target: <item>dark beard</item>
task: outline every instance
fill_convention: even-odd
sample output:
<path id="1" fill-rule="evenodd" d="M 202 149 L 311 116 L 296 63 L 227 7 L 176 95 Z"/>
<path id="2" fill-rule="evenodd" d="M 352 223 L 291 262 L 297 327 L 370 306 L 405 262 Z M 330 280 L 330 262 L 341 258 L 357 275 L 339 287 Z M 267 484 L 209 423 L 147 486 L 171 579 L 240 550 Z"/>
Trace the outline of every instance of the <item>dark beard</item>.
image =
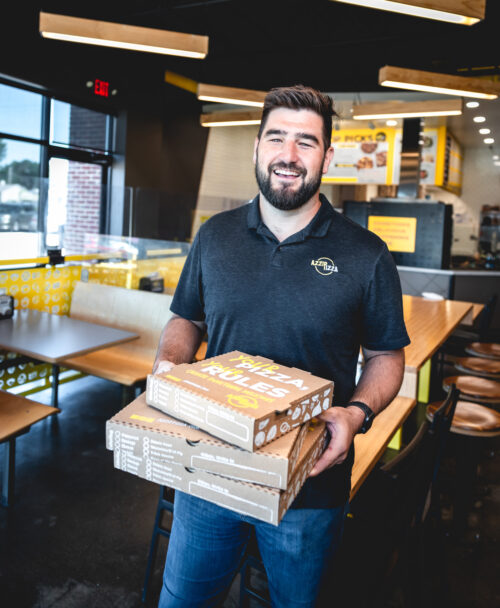
<path id="1" fill-rule="evenodd" d="M 303 180 L 302 184 L 298 190 L 294 192 L 285 184 L 278 189 L 274 189 L 271 185 L 271 175 L 272 171 L 278 168 L 298 171 L 303 177 L 306 174 L 304 169 L 297 167 L 295 163 L 277 163 L 269 166 L 267 174 L 260 168 L 257 155 L 255 166 L 255 172 L 256 178 L 260 191 L 268 202 L 277 209 L 282 210 L 294 210 L 299 208 L 305 204 L 316 194 L 320 187 L 322 175 L 321 170 L 309 180 Z"/>

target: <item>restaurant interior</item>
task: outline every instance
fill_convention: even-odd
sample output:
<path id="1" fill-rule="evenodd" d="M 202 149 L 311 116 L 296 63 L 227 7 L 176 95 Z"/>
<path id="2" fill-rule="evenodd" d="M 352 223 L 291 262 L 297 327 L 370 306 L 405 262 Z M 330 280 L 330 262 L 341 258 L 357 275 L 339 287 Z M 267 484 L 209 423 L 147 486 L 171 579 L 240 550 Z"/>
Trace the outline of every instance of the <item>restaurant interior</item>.
<path id="1" fill-rule="evenodd" d="M 252 157 L 265 93 L 274 87 L 305 84 L 332 96 L 336 110 L 332 134 L 334 160 L 320 187 L 334 209 L 385 239 L 396 264 L 402 287 L 404 317 L 411 343 L 405 350 L 405 372 L 400 392 L 365 435 L 356 435 L 350 506 L 343 539 L 321 606 L 495 608 L 500 605 L 500 301 L 500 51 L 497 42 L 500 4 L 494 0 L 412 0 L 396 2 L 341 0 L 163 0 L 77 3 L 49 2 L 35 6 L 12 3 L 2 9 L 0 85 L 0 606 L 8 608 L 132 608 L 157 605 L 171 522 L 172 489 L 140 468 L 144 463 L 115 444 L 119 411 L 143 395 L 183 266 L 199 227 L 213 215 L 245 205 L 257 192 Z M 226 608 L 270 606 L 266 578 L 256 544 L 252 541 L 222 606 Z M 192 363 L 204 361 L 207 336 Z"/>

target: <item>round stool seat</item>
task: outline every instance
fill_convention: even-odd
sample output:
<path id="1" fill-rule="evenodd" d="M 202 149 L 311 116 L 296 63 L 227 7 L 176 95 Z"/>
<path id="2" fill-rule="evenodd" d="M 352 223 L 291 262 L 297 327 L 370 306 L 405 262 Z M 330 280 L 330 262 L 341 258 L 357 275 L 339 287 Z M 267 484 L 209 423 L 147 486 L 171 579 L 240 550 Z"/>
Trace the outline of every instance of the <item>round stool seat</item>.
<path id="1" fill-rule="evenodd" d="M 500 435 L 500 413 L 476 403 L 459 400 L 457 403 L 450 431 L 457 434 L 480 437 L 491 437 Z M 427 419 L 432 420 L 434 413 L 442 404 L 442 402 L 435 402 L 429 404 L 426 409 Z"/>
<path id="2" fill-rule="evenodd" d="M 466 400 L 473 401 L 478 401 L 485 404 L 493 405 L 500 404 L 500 382 L 476 376 L 466 375 L 461 375 L 444 378 L 443 383 L 443 389 L 448 392 L 452 383 L 454 383 Z"/>
<path id="3" fill-rule="evenodd" d="M 470 355 L 484 357 L 490 359 L 500 360 L 500 343 L 473 342 L 466 347 L 465 350 Z"/>
<path id="4" fill-rule="evenodd" d="M 500 379 L 500 360 L 496 360 L 477 357 L 460 357 L 455 362 L 455 366 L 458 370 L 467 374 L 478 375 L 488 377 L 492 379 Z"/>

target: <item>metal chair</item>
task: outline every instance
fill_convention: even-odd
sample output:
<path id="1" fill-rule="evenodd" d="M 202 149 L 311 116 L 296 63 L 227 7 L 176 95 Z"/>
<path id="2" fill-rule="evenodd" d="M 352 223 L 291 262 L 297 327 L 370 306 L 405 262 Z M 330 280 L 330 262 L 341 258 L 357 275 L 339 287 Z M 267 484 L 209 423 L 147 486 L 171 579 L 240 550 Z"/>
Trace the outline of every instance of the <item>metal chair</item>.
<path id="1" fill-rule="evenodd" d="M 149 597 L 149 587 L 151 574 L 153 570 L 157 555 L 159 538 L 161 536 L 168 538 L 170 537 L 170 526 L 167 527 L 162 525 L 163 515 L 167 512 L 173 514 L 173 508 L 174 490 L 165 486 L 161 486 L 151 541 L 143 587 L 142 602 L 145 604 Z"/>

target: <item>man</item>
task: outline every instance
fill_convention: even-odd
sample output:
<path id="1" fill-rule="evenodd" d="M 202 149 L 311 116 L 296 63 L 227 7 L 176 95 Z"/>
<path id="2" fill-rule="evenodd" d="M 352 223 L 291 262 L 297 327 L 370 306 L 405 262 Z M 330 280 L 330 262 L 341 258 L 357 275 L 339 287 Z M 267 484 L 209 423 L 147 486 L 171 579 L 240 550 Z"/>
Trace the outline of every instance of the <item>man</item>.
<path id="1" fill-rule="evenodd" d="M 259 133 L 255 143 L 254 159 L 259 195 L 248 205 L 214 216 L 200 228 L 189 254 L 171 308 L 174 315 L 161 336 L 154 372 L 169 370 L 176 363 L 191 362 L 206 329 L 208 336 L 207 357 L 234 350 L 262 356 L 334 381 L 334 404 L 323 416 L 331 435 L 330 443 L 278 528 L 182 493 L 176 492 L 173 526 L 168 549 L 160 608 L 217 606 L 237 569 L 253 525 L 267 574 L 273 606 L 284 608 L 313 606 L 329 559 L 339 544 L 349 495 L 354 435 L 369 428 L 372 419 L 398 394 L 404 367 L 403 347 L 409 343 L 403 320 L 399 279 L 391 256 L 382 240 L 336 212 L 319 192 L 321 178 L 332 160 L 331 136 L 333 108 L 332 99 L 312 89 L 300 86 L 271 90 L 266 99 Z M 365 364 L 357 387 L 355 381 L 360 344 L 363 348 Z"/>

